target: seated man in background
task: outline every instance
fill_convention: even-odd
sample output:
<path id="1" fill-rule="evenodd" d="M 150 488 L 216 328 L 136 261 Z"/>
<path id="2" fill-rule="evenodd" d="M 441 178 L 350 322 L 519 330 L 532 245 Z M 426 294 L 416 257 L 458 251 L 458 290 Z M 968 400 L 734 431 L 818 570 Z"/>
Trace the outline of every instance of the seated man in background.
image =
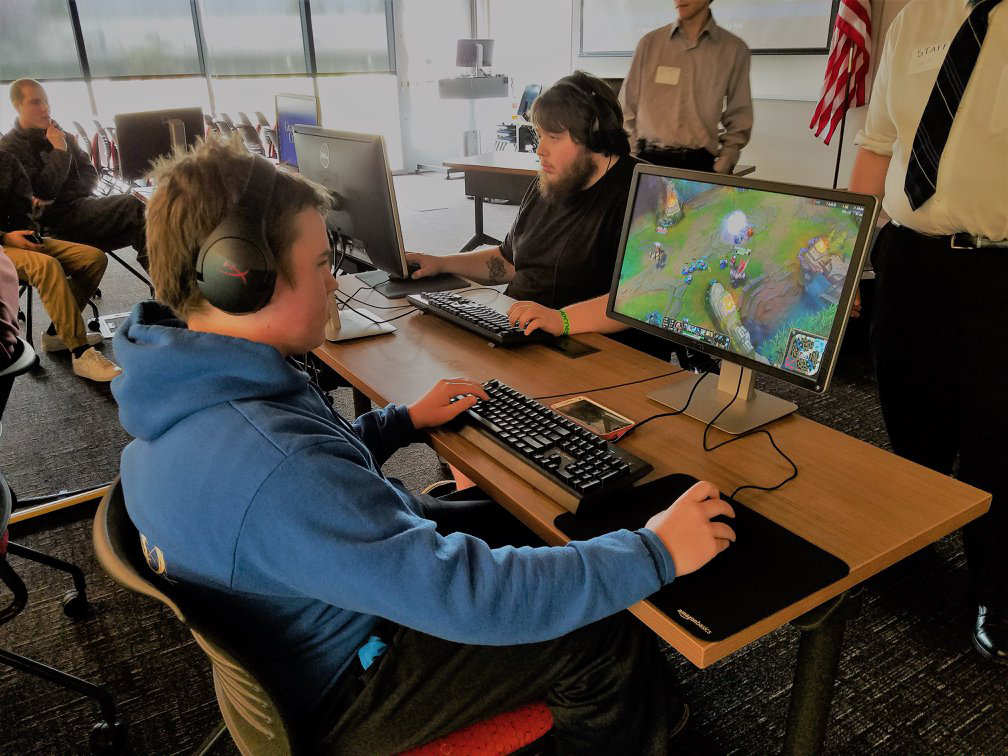
<path id="1" fill-rule="evenodd" d="M 458 274 L 482 284 L 508 283 L 505 293 L 518 300 L 533 300 L 551 308 L 562 307 L 609 291 L 634 166 L 619 104 L 608 84 L 593 76 L 579 71 L 560 80 L 534 101 L 531 120 L 540 138 L 536 152 L 540 159 L 539 175 L 526 192 L 512 226 L 502 245 L 466 253 L 443 256 L 409 253 L 406 260 L 420 265 L 413 279 L 445 272 Z"/>
<path id="2" fill-rule="evenodd" d="M 742 40 L 716 24 L 710 12 L 711 0 L 676 0 L 678 20 L 646 34 L 638 44 L 620 93 L 625 126 L 636 155 L 654 164 L 687 169 L 731 173 L 742 149 L 748 143 L 753 123 L 753 110 L 749 82 L 750 51 Z"/>
<path id="3" fill-rule="evenodd" d="M 17 349 L 19 330 L 17 318 L 19 296 L 18 292 L 19 288 L 17 274 L 12 262 L 3 254 L 0 246 L 0 371 L 10 365 L 17 357 Z"/>
<path id="4" fill-rule="evenodd" d="M 101 250 L 81 244 L 40 237 L 32 217 L 32 199 L 28 176 L 14 155 L 0 151 L 0 240 L 6 256 L 14 264 L 18 278 L 35 288 L 52 322 L 46 331 L 41 334 L 39 345 L 42 352 L 70 351 L 73 372 L 81 377 L 98 382 L 108 382 L 118 374 L 118 367 L 93 347 L 102 340 L 101 334 L 87 331 L 80 312 L 98 287 L 107 265 L 107 257 Z"/>
<path id="5" fill-rule="evenodd" d="M 165 590 L 227 633 L 277 699 L 293 731 L 312 753 L 396 753 L 529 701 L 545 698 L 553 711 L 555 741 L 561 753 L 661 754 L 687 711 L 668 686 L 656 638 L 623 609 L 709 560 L 735 537 L 730 527 L 710 518 L 732 512 L 710 483 L 699 483 L 637 532 L 624 530 L 562 547 L 497 547 L 463 531 L 439 532 L 436 520 L 450 505 L 430 497 L 413 495 L 379 469 L 392 453 L 486 397 L 481 385 L 463 378 L 441 381 L 409 406 L 393 405 L 361 415 L 352 425 L 336 413 L 290 358 L 322 344 L 335 282 L 323 214 L 330 203 L 324 188 L 211 139 L 191 153 L 162 161 L 148 212 L 152 276 L 160 302 L 141 302 L 116 334 L 115 346 L 125 372 L 112 384 L 124 428 L 135 438 L 122 453 L 121 473 L 127 511 L 141 533 L 148 564 L 168 582 Z M 222 220 L 235 217 L 275 260 L 275 280 L 242 262 L 210 242 Z"/>
<path id="6" fill-rule="evenodd" d="M 95 198 L 93 191 L 98 182 L 97 172 L 87 156 L 78 146 L 74 137 L 60 129 L 50 115 L 50 107 L 45 90 L 36 80 L 20 78 L 10 86 L 10 99 L 18 114 L 14 127 L 0 139 L 0 149 L 12 153 L 23 165 L 29 176 L 33 195 L 43 202 L 42 224 L 60 237 L 110 250 L 131 246 L 136 250 L 138 263 L 146 269 L 147 261 L 145 238 L 144 203 L 128 193 Z"/>

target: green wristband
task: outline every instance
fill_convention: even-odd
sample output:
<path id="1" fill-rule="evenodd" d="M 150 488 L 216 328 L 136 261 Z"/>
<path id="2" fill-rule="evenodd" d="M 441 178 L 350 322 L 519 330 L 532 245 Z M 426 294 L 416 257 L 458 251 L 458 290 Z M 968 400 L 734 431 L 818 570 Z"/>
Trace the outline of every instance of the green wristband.
<path id="1" fill-rule="evenodd" d="M 567 314 L 564 309 L 559 309 L 559 313 L 562 319 L 563 323 L 563 328 L 562 335 L 569 335 L 570 331 L 570 322 Z"/>

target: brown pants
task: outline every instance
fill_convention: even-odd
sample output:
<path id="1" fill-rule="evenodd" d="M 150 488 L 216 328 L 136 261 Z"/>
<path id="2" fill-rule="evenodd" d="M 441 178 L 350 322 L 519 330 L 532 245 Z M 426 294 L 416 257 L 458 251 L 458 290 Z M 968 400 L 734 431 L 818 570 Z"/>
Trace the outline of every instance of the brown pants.
<path id="1" fill-rule="evenodd" d="M 107 265 L 107 258 L 104 252 L 94 247 L 45 237 L 43 241 L 44 252 L 36 252 L 9 245 L 2 248 L 14 264 L 19 279 L 35 288 L 62 341 L 70 350 L 86 344 L 86 331 L 81 311 L 100 283 Z"/>

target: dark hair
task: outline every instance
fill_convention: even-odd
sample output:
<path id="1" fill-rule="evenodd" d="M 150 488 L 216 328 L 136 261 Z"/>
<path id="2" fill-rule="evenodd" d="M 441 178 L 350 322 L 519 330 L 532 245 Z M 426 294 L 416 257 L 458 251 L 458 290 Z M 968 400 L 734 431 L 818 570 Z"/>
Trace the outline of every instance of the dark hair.
<path id="1" fill-rule="evenodd" d="M 198 144 L 191 152 L 173 154 L 157 161 L 150 174 L 155 182 L 155 188 L 147 208 L 146 234 L 151 276 L 158 298 L 184 319 L 204 306 L 205 300 L 196 283 L 196 261 L 201 244 L 237 201 L 244 187 L 254 159 L 237 140 L 212 137 Z M 297 174 L 278 169 L 265 218 L 266 239 L 276 259 L 278 275 L 289 280 L 290 250 L 299 233 L 297 215 L 306 208 L 314 208 L 324 213 L 331 207 L 331 200 L 325 188 Z"/>
<path id="2" fill-rule="evenodd" d="M 611 155 L 625 155 L 630 153 L 629 139 L 623 127 L 623 115 L 621 107 L 612 89 L 602 80 L 583 71 L 578 71 L 561 79 L 535 100 L 531 109 L 532 122 L 539 130 L 556 133 L 567 131 L 575 142 L 586 146 L 593 151 Z"/>

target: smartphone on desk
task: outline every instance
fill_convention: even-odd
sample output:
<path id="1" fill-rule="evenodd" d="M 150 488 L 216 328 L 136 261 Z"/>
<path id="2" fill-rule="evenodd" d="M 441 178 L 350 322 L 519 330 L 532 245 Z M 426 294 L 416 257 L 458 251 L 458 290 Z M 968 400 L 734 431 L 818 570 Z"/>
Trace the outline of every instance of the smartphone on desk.
<path id="1" fill-rule="evenodd" d="M 633 421 L 584 396 L 580 396 L 554 403 L 551 408 L 608 441 L 617 441 L 625 431 L 634 425 Z"/>

